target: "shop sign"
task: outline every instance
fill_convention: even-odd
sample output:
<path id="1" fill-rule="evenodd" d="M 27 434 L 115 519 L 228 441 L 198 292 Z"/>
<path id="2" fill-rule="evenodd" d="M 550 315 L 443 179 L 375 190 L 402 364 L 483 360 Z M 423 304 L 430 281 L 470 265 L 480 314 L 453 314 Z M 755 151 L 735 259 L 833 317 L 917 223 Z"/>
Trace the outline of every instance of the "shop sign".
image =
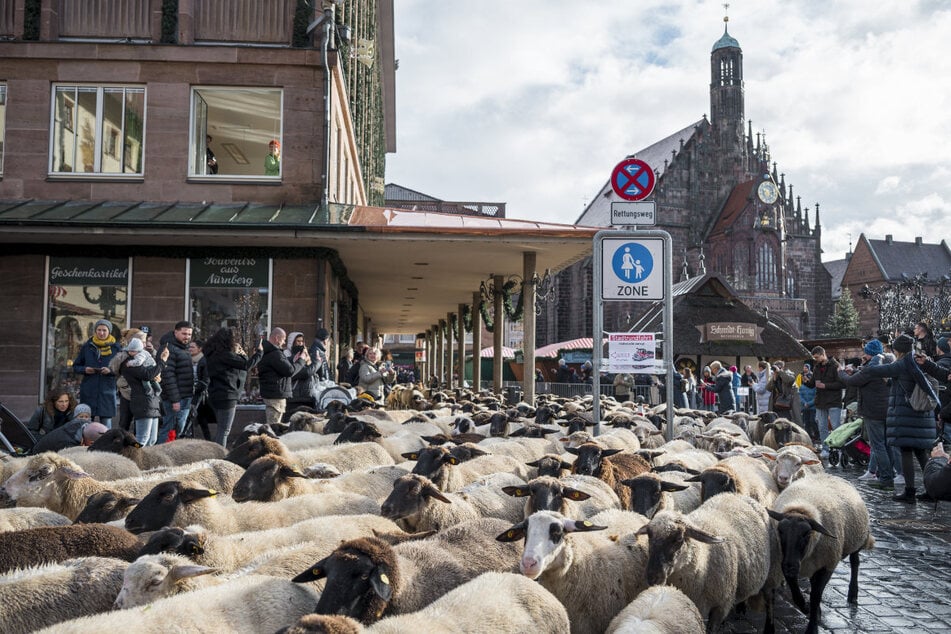
<path id="1" fill-rule="evenodd" d="M 761 334 L 764 328 L 752 323 L 730 322 L 712 322 L 695 326 L 700 332 L 700 342 L 736 341 L 762 343 Z"/>
<path id="2" fill-rule="evenodd" d="M 243 257 L 236 258 L 220 257 L 208 257 L 190 259 L 190 287 L 195 288 L 265 288 L 269 286 L 268 273 L 268 258 L 264 257 L 255 258 Z"/>
<path id="3" fill-rule="evenodd" d="M 657 374 L 663 370 L 663 363 L 656 358 L 656 339 L 654 333 L 630 333 L 608 333 L 608 364 L 607 371 L 613 373 L 648 374 Z"/>
<path id="4" fill-rule="evenodd" d="M 127 286 L 128 282 L 129 264 L 128 258 L 117 259 L 80 257 L 50 257 L 49 285 L 64 286 Z"/>

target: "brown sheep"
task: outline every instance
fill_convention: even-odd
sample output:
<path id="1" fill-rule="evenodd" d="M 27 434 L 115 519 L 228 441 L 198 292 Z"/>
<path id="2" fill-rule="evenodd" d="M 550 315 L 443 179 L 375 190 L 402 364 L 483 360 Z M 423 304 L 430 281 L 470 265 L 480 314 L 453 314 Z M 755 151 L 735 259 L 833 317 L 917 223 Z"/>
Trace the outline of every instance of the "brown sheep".
<path id="1" fill-rule="evenodd" d="M 103 524 L 84 524 L 65 526 L 43 527 L 0 533 L 0 574 L 10 570 L 81 557 L 110 557 L 132 562 L 137 556 L 142 544 L 136 536 L 121 528 Z"/>
<path id="2" fill-rule="evenodd" d="M 567 448 L 568 452 L 577 456 L 572 468 L 573 473 L 592 476 L 600 479 L 609 485 L 615 492 L 620 500 L 622 509 L 629 510 L 633 508 L 631 489 L 623 484 L 622 481 L 650 471 L 651 467 L 650 463 L 639 455 L 622 453 L 620 449 L 605 449 L 595 443 L 585 443 L 576 448 Z"/>

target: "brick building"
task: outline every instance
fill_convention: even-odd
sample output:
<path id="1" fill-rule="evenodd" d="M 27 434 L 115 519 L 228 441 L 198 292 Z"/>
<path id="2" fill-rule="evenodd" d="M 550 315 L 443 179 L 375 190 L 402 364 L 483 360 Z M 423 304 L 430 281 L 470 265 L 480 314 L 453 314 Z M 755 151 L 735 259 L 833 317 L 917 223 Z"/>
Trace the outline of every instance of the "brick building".
<path id="1" fill-rule="evenodd" d="M 711 51 L 710 114 L 632 155 L 647 162 L 656 172 L 656 186 L 651 198 L 656 202 L 657 228 L 672 234 L 675 283 L 708 271 L 720 273 L 746 305 L 764 314 L 797 338 L 817 337 L 831 310 L 831 278 L 821 262 L 821 229 L 818 203 L 813 220 L 771 157 L 765 135 L 752 132 L 752 123 L 745 120 L 742 48 L 726 29 Z M 588 334 L 592 329 L 591 288 L 592 272 L 590 258 L 559 274 L 556 302 L 538 318 L 539 342 L 560 341 Z M 620 200 L 607 182 L 576 221 L 580 225 L 610 227 L 611 203 Z M 605 305 L 604 326 L 607 331 L 624 331 L 635 324 L 644 304 L 611 301 Z"/>

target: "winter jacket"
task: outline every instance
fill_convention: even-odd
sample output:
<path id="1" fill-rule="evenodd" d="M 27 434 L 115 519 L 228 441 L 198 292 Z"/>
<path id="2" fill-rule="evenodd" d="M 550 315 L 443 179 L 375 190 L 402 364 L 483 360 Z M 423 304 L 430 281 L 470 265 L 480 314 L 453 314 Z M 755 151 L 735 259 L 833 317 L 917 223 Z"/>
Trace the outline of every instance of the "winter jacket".
<path id="1" fill-rule="evenodd" d="M 187 348 L 187 344 L 183 344 L 175 338 L 173 330 L 161 337 L 160 346 L 168 345 L 169 355 L 162 374 L 162 400 L 173 403 L 192 397 L 194 390 L 194 375 L 191 356 Z"/>
<path id="2" fill-rule="evenodd" d="M 769 410 L 770 406 L 771 391 L 767 387 L 770 376 L 770 369 L 767 367 L 759 372 L 755 383 L 752 388 L 756 396 L 756 413 L 760 414 Z"/>
<path id="3" fill-rule="evenodd" d="M 885 421 L 887 416 L 889 393 L 889 387 L 886 379 L 871 377 L 864 373 L 864 369 L 882 364 L 883 360 L 882 355 L 877 355 L 868 362 L 862 366 L 851 376 L 843 371 L 838 372 L 839 380 L 847 386 L 855 386 L 858 390 L 858 403 L 857 412 L 861 417 L 879 421 Z"/>
<path id="4" fill-rule="evenodd" d="M 62 426 L 57 428 L 39 439 L 29 453 L 34 455 L 49 451 L 57 452 L 65 448 L 82 445 L 82 429 L 91 421 L 84 419 L 76 418 Z"/>
<path id="5" fill-rule="evenodd" d="M 263 341 L 263 354 L 258 365 L 258 372 L 261 397 L 265 399 L 285 399 L 293 397 L 291 377 L 306 364 L 303 358 L 293 361 L 285 356 L 283 351 L 268 341 Z"/>
<path id="6" fill-rule="evenodd" d="M 812 375 L 803 384 L 816 389 L 815 405 L 816 409 L 830 409 L 842 407 L 842 391 L 844 387 L 838 376 L 838 362 L 832 358 L 827 358 L 826 363 L 817 363 L 813 369 Z M 822 382 L 825 386 L 821 388 L 816 386 L 816 382 Z"/>
<path id="7" fill-rule="evenodd" d="M 110 361 L 120 350 L 119 344 L 113 343 L 110 347 L 112 351 L 110 355 L 102 355 L 97 347 L 90 338 L 82 346 L 72 366 L 73 372 L 83 376 L 80 388 L 80 402 L 90 406 L 93 417 L 113 418 L 117 415 L 116 374 L 103 375 L 99 371 L 104 367 L 108 367 Z M 88 367 L 96 369 L 96 373 L 87 375 L 84 370 Z"/>
<path id="8" fill-rule="evenodd" d="M 722 367 L 715 378 L 714 390 L 719 398 L 717 412 L 722 414 L 736 409 L 736 402 L 733 387 L 733 373 Z"/>
<path id="9" fill-rule="evenodd" d="M 348 381 L 350 371 L 353 364 L 349 358 L 343 356 L 337 365 L 337 383 L 347 383 Z"/>
<path id="10" fill-rule="evenodd" d="M 923 479 L 926 492 L 934 498 L 938 500 L 951 501 L 951 466 L 947 458 L 939 457 L 935 458 L 931 458 L 925 467 Z"/>
<path id="11" fill-rule="evenodd" d="M 923 389 L 928 383 L 910 354 L 892 363 L 863 368 L 862 373 L 867 373 L 871 377 L 887 377 L 892 379 L 889 394 L 889 401 L 886 419 L 886 435 L 891 445 L 903 448 L 930 449 L 936 436 L 935 416 L 933 411 L 918 412 L 911 407 L 908 400 L 916 385 L 923 383 Z"/>
<path id="12" fill-rule="evenodd" d="M 769 410 L 775 412 L 775 402 L 777 397 L 781 395 L 789 395 L 791 403 L 791 409 L 776 412 L 798 424 L 802 424 L 801 408 L 801 404 L 798 390 L 795 386 L 796 376 L 789 370 L 783 369 L 778 372 L 771 375 L 767 382 L 767 388 L 770 393 L 769 406 Z"/>
<path id="13" fill-rule="evenodd" d="M 318 364 L 312 363 L 302 367 L 291 377 L 292 385 L 292 399 L 296 401 L 305 401 L 313 399 L 312 391 L 316 384 L 318 369 Z"/>
<path id="14" fill-rule="evenodd" d="M 248 372 L 258 364 L 262 354 L 260 350 L 256 350 L 254 355 L 250 358 L 235 352 L 218 353 L 204 358 L 206 365 L 208 377 L 208 403 L 215 409 L 231 409 L 235 407 L 242 393 Z"/>
<path id="15" fill-rule="evenodd" d="M 35 435 L 39 436 L 44 435 L 57 428 L 67 423 L 74 418 L 72 409 L 62 413 L 60 413 L 57 409 L 52 417 L 47 410 L 45 405 L 41 405 L 34 412 L 27 425 L 28 429 Z"/>
<path id="16" fill-rule="evenodd" d="M 939 390 L 939 399 L 942 409 L 951 403 L 951 382 L 948 381 L 948 376 L 951 375 L 951 355 L 943 355 L 935 361 L 928 360 L 921 368 L 923 372 L 937 379 L 940 386 L 944 386 L 945 390 Z"/>
<path id="17" fill-rule="evenodd" d="M 384 382 L 382 374 L 375 365 L 365 359 L 360 365 L 359 391 L 368 393 L 377 401 L 383 400 L 383 388 Z"/>
<path id="18" fill-rule="evenodd" d="M 323 341 L 315 338 L 308 352 L 311 358 L 311 363 L 314 367 L 314 372 L 313 376 L 318 380 L 333 380 L 328 362 L 327 353 Z"/>
<path id="19" fill-rule="evenodd" d="M 161 416 L 161 395 L 164 390 L 164 379 L 161 384 L 162 389 L 155 389 L 147 388 L 145 384 L 164 374 L 167 365 L 158 358 L 153 366 L 130 366 L 127 358 L 120 367 L 120 373 L 128 383 L 131 396 L 129 400 L 130 404 L 130 410 L 133 420 L 152 418 L 157 418 Z"/>

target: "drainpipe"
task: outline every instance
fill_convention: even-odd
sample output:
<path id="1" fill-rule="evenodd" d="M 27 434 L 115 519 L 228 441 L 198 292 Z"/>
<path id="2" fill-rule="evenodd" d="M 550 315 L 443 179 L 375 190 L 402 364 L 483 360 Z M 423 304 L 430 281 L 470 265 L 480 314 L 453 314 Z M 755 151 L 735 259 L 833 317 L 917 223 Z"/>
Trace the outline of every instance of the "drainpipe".
<path id="1" fill-rule="evenodd" d="M 335 9 L 333 4 L 324 9 L 324 30 L 321 50 L 325 84 L 324 89 L 323 162 L 322 166 L 321 183 L 322 191 L 320 205 L 320 215 L 329 222 L 329 177 L 331 153 L 331 141 L 330 137 L 332 113 L 331 107 L 332 91 L 332 74 L 329 62 L 329 52 L 332 34 L 335 24 Z"/>

